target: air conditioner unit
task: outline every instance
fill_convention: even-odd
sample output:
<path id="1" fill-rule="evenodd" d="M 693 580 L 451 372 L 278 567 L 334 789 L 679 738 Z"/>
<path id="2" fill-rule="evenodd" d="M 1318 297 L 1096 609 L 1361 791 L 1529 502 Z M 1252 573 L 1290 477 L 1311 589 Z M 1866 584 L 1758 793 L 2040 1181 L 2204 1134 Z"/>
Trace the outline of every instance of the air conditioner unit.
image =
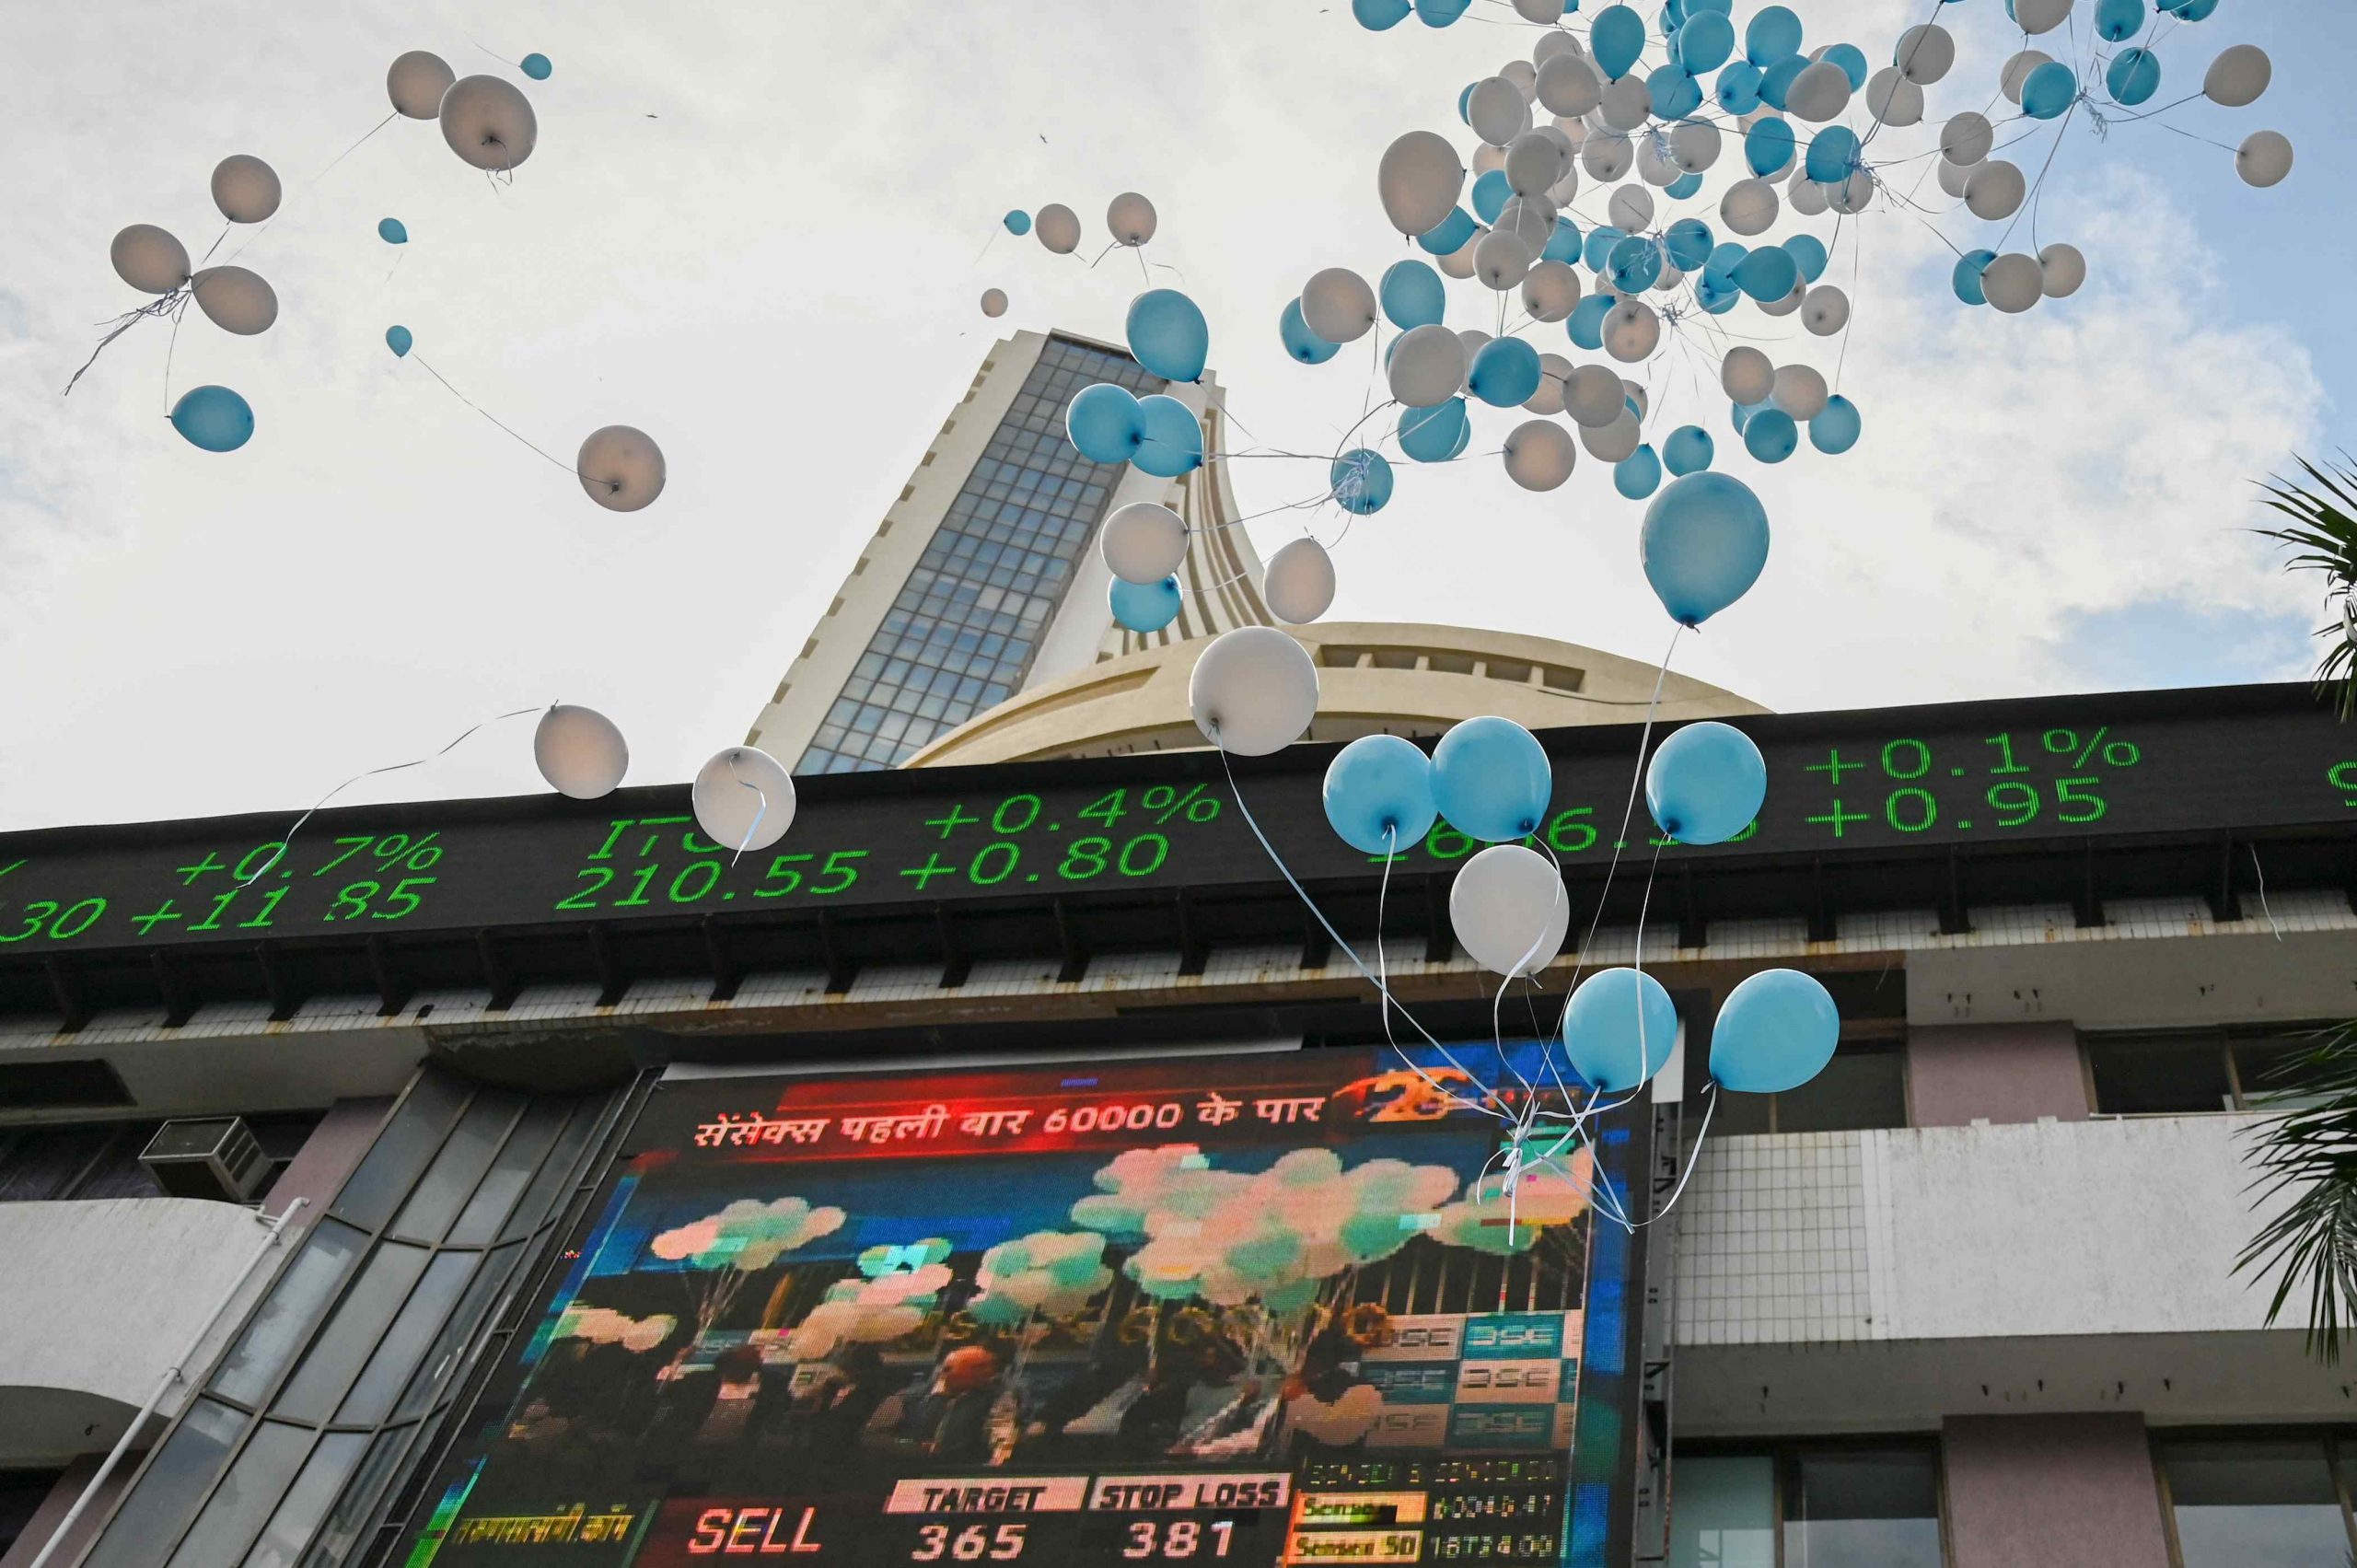
<path id="1" fill-rule="evenodd" d="M 269 1179 L 272 1162 L 250 1127 L 239 1117 L 169 1120 L 159 1128 L 140 1156 L 140 1161 L 167 1193 L 174 1196 L 247 1202 L 256 1200 Z"/>

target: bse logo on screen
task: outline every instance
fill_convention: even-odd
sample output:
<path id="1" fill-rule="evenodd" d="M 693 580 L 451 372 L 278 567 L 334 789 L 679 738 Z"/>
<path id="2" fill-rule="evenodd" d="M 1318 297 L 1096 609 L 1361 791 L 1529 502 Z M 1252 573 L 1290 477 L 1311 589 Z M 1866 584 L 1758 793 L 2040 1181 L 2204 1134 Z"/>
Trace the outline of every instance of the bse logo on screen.
<path id="1" fill-rule="evenodd" d="M 1544 1447 L 1550 1445 L 1553 1427 L 1552 1411 L 1550 1407 L 1495 1407 L 1457 1406 L 1451 1411 L 1449 1436 L 1450 1446 L 1470 1447 Z"/>

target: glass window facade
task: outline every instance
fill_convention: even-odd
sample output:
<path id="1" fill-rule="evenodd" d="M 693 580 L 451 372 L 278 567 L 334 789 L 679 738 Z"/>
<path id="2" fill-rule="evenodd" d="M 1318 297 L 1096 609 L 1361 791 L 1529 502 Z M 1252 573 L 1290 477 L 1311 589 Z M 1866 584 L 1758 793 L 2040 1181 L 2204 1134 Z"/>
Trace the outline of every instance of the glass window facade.
<path id="1" fill-rule="evenodd" d="M 2097 1037 L 2087 1043 L 2086 1055 L 2098 1113 L 2125 1115 L 2184 1114 L 2246 1109 L 2283 1109 L 2316 1102 L 2303 1083 L 2305 1062 L 2322 1041 L 2313 1031 L 2271 1030 L 2245 1032 L 2215 1030 Z"/>
<path id="2" fill-rule="evenodd" d="M 2154 1446 L 2167 1495 L 2178 1568 L 2333 1568 L 2357 1559 L 2357 1533 L 2351 1530 L 2350 1485 L 2357 1462 L 2357 1443 L 2349 1434 L 2288 1434 L 2245 1436 L 2166 1438 Z"/>
<path id="3" fill-rule="evenodd" d="M 1904 1051 L 1897 1041 L 1844 1041 L 1820 1074 L 1797 1089 L 1771 1095 L 1722 1093 L 1712 1113 L 1711 1135 L 1815 1132 L 1899 1128 L 1908 1125 Z"/>
<path id="4" fill-rule="evenodd" d="M 1074 393 L 1092 383 L 1109 380 L 1144 395 L 1164 386 L 1125 354 L 1051 338 L 794 770 L 803 773 L 857 772 L 895 766 L 936 737 L 1016 691 L 1123 470 L 1089 463 L 1073 448 L 1064 433 L 1064 411 Z"/>
<path id="5" fill-rule="evenodd" d="M 1677 1455 L 1672 1474 L 1670 1562 L 1674 1568 L 1942 1568 L 1944 1558 L 1936 1446 L 1927 1440 L 1862 1444 L 1779 1445 L 1738 1451 Z"/>

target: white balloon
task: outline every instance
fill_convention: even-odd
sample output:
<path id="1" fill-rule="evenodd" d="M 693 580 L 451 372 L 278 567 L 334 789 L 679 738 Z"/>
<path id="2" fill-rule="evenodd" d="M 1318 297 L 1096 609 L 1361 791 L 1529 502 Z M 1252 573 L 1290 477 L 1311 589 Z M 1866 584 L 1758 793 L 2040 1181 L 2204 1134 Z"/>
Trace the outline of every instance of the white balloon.
<path id="1" fill-rule="evenodd" d="M 1035 215 L 1034 232 L 1044 248 L 1056 254 L 1070 254 L 1076 249 L 1081 238 L 1080 222 L 1073 210 L 1062 203 L 1050 203 L 1041 207 Z"/>
<path id="2" fill-rule="evenodd" d="M 169 294 L 190 280 L 190 261 L 185 247 L 170 233 L 156 226 L 136 223 L 121 230 L 110 242 L 110 260 L 121 279 L 139 292 L 159 295 Z"/>
<path id="3" fill-rule="evenodd" d="M 1543 71 L 1546 64 L 1561 55 L 1568 54 L 1574 58 L 1584 58 L 1584 51 L 1577 38 L 1568 32 L 1550 30 L 1541 34 L 1532 52 L 1533 62 Z M 1539 4 L 1545 4 L 1548 0 L 1536 0 Z"/>
<path id="4" fill-rule="evenodd" d="M 1510 976 L 1536 973 L 1559 955 L 1568 932 L 1572 903 L 1555 864 L 1518 842 L 1487 847 L 1465 862 L 1450 888 L 1450 917 L 1457 942 L 1477 963 L 1491 972 Z"/>
<path id="5" fill-rule="evenodd" d="M 1115 509 L 1100 530 L 1100 555 L 1116 578 L 1138 585 L 1157 585 L 1177 572 L 1186 556 L 1189 528 L 1178 514 L 1165 505 L 1138 501 Z"/>
<path id="6" fill-rule="evenodd" d="M 1386 374 L 1392 397 L 1407 408 L 1435 407 L 1457 394 L 1468 372 L 1467 350 L 1456 331 L 1438 324 L 1422 324 L 1410 330 L 1396 342 L 1389 354 Z"/>
<path id="7" fill-rule="evenodd" d="M 1562 177 L 1566 160 L 1562 145 L 1550 127 L 1527 131 L 1515 137 L 1504 155 L 1503 170 L 1510 189 L 1518 195 L 1541 196 Z"/>
<path id="8" fill-rule="evenodd" d="M 1684 284 L 1686 275 L 1682 269 L 1666 260 L 1651 288 L 1655 292 L 1673 293 Z"/>
<path id="9" fill-rule="evenodd" d="M 1596 108 L 1601 99 L 1603 85 L 1593 64 L 1574 53 L 1560 52 L 1539 64 L 1536 83 L 1537 100 L 1553 115 L 1573 117 L 1583 115 Z"/>
<path id="10" fill-rule="evenodd" d="M 1743 404 L 1756 404 L 1768 399 L 1773 390 L 1776 371 L 1773 364 L 1762 351 L 1747 345 L 1741 345 L 1729 350 L 1723 360 L 1721 379 L 1723 389 L 1733 401 Z"/>
<path id="11" fill-rule="evenodd" d="M 1628 136 L 1616 132 L 1597 132 L 1591 134 L 1582 145 L 1581 166 L 1590 178 L 1601 183 L 1610 184 L 1627 174 L 1634 158 L 1634 149 Z"/>
<path id="12" fill-rule="evenodd" d="M 1961 199 L 1973 171 L 1972 168 L 1958 166 L 1943 157 L 1936 160 L 1936 180 L 1942 191 L 1951 197 Z"/>
<path id="13" fill-rule="evenodd" d="M 1821 285 L 1808 290 L 1804 299 L 1801 313 L 1805 327 L 1812 335 L 1829 336 L 1840 331 L 1849 320 L 1851 307 L 1846 294 L 1836 285 Z"/>
<path id="14" fill-rule="evenodd" d="M 1551 122 L 1552 128 L 1561 133 L 1575 155 L 1583 145 L 1593 129 L 1585 118 L 1568 116 L 1558 116 Z"/>
<path id="15" fill-rule="evenodd" d="M 1799 308 L 1805 296 L 1806 284 L 1797 279 L 1791 291 L 1776 299 L 1759 303 L 1759 308 L 1763 314 L 1777 318 L 1792 315 Z"/>
<path id="16" fill-rule="evenodd" d="M 2039 255 L 2043 292 L 2049 298 L 2063 298 L 2074 294 L 2084 284 L 2087 270 L 2086 260 L 2078 249 L 2067 243 L 2058 242 L 2046 247 Z"/>
<path id="17" fill-rule="evenodd" d="M 1815 216 L 1828 211 L 1829 201 L 1826 188 L 1807 179 L 1805 168 L 1796 168 L 1787 187 L 1787 201 L 1793 211 L 1801 216 Z"/>
<path id="18" fill-rule="evenodd" d="M 1527 101 L 1535 97 L 1535 65 L 1528 60 L 1514 58 L 1501 66 L 1497 75 L 1511 83 Z"/>
<path id="19" fill-rule="evenodd" d="M 2043 34 L 2061 25 L 2069 16 L 2073 8 L 2073 0 L 2014 0 L 2014 19 L 2024 32 L 2032 35 Z"/>
<path id="20" fill-rule="evenodd" d="M 1504 448 L 1504 465 L 1510 478 L 1524 489 L 1536 492 L 1552 491 L 1565 482 L 1574 468 L 1577 451 L 1574 437 L 1567 427 L 1544 418 L 1524 422 L 1509 434 Z"/>
<path id="21" fill-rule="evenodd" d="M 1786 105 L 1794 116 L 1815 124 L 1832 121 L 1847 108 L 1852 92 L 1846 74 L 1840 64 L 1820 60 L 1802 70 L 1787 87 Z"/>
<path id="22" fill-rule="evenodd" d="M 1490 230 L 1477 227 L 1473 236 L 1456 251 L 1435 260 L 1435 263 L 1443 273 L 1451 278 L 1464 280 L 1471 278 L 1474 271 L 1474 254 L 1480 241 Z"/>
<path id="23" fill-rule="evenodd" d="M 1501 210 L 1494 227 L 1497 232 L 1511 235 L 1521 242 L 1535 261 L 1553 237 L 1557 211 L 1552 203 L 1542 195 L 1511 198 Z"/>
<path id="24" fill-rule="evenodd" d="M 796 789 L 786 769 L 765 751 L 750 746 L 736 746 L 716 753 L 697 774 L 691 788 L 691 807 L 697 825 L 703 834 L 732 854 L 763 849 L 778 842 L 790 828 L 797 808 Z"/>
<path id="25" fill-rule="evenodd" d="M 1898 66 L 1887 66 L 1877 72 L 1868 82 L 1864 98 L 1869 112 L 1883 124 L 1902 128 L 1921 122 L 1924 110 L 1925 98 L 1922 87 L 1905 78 Z"/>
<path id="26" fill-rule="evenodd" d="M 1116 196 L 1108 207 L 1107 226 L 1116 243 L 1134 249 L 1149 241 L 1158 227 L 1158 217 L 1151 202 L 1142 194 L 1131 191 Z"/>
<path id="27" fill-rule="evenodd" d="M 437 55 L 426 51 L 410 51 L 397 57 L 387 73 L 387 92 L 393 108 L 403 116 L 419 120 L 433 120 L 438 117 L 442 99 L 456 79 L 454 70 Z"/>
<path id="28" fill-rule="evenodd" d="M 1598 107 L 1605 125 L 1611 130 L 1627 133 L 1645 124 L 1651 117 L 1652 101 L 1650 89 L 1644 78 L 1633 72 L 1605 86 L 1601 90 Z"/>
<path id="29" fill-rule="evenodd" d="M 1442 136 L 1428 131 L 1412 131 L 1399 137 L 1385 150 L 1377 171 L 1378 194 L 1387 215 L 1395 229 L 1411 238 L 1430 232 L 1448 217 L 1462 192 L 1467 173 L 1453 146 Z"/>
<path id="30" fill-rule="evenodd" d="M 1457 335 L 1465 350 L 1469 370 L 1472 359 L 1492 338 L 1492 334 L 1478 329 L 1467 329 L 1459 331 Z"/>
<path id="31" fill-rule="evenodd" d="M 1513 0 L 1515 11 L 1524 19 L 1545 26 L 1560 21 L 1565 7 L 1564 0 Z"/>
<path id="32" fill-rule="evenodd" d="M 1868 170 L 1861 168 L 1852 170 L 1844 180 L 1823 187 L 1827 204 L 1832 211 L 1843 214 L 1856 214 L 1865 211 L 1871 203 L 1875 188 L 1874 177 Z"/>
<path id="33" fill-rule="evenodd" d="M 1493 170 L 1503 172 L 1504 168 L 1504 150 L 1484 144 L 1478 144 L 1474 150 L 1471 168 L 1475 177 Z"/>
<path id="34" fill-rule="evenodd" d="M 1299 624 L 1314 621 L 1330 607 L 1336 592 L 1336 574 L 1330 556 L 1315 539 L 1304 537 L 1287 543 L 1275 553 L 1265 569 L 1262 596 L 1271 613 L 1285 622 Z"/>
<path id="35" fill-rule="evenodd" d="M 533 741 L 534 761 L 542 777 L 552 788 L 572 798 L 587 800 L 604 797 L 621 784 L 628 767 L 628 748 L 621 730 L 603 714 L 586 707 L 558 703 L 552 706 L 539 720 Z"/>
<path id="36" fill-rule="evenodd" d="M 2038 259 L 2024 253 L 2005 253 L 1994 259 L 1981 273 L 1980 285 L 1989 304 L 2003 313 L 2018 314 L 2032 308 L 2043 296 L 2044 274 Z"/>
<path id="37" fill-rule="evenodd" d="M 576 458 L 576 474 L 585 492 L 599 505 L 614 511 L 636 511 L 652 503 L 660 494 L 667 479 L 667 467 L 659 446 L 643 432 L 633 427 L 618 424 L 602 427 L 585 439 Z"/>
<path id="38" fill-rule="evenodd" d="M 1623 407 L 1617 419 L 1599 428 L 1581 427 L 1578 438 L 1592 458 L 1603 462 L 1617 463 L 1632 454 L 1642 441 L 1640 422 Z"/>
<path id="39" fill-rule="evenodd" d="M 1213 640 L 1197 660 L 1190 680 L 1190 704 L 1194 721 L 1208 741 L 1235 755 L 1269 755 L 1290 744 L 1306 729 L 1315 715 L 1318 693 L 1317 670 L 1309 654 L 1299 642 L 1273 627 L 1252 625 L 1233 629 Z"/>
<path id="40" fill-rule="evenodd" d="M 1655 215 L 1655 202 L 1652 193 L 1641 186 L 1621 188 L 1614 192 L 1608 204 L 1608 223 L 1630 234 L 1641 234 L 1650 226 Z"/>
<path id="41" fill-rule="evenodd" d="M 1976 216 L 1988 221 L 2005 219 L 2018 210 L 2027 192 L 2022 169 L 2007 160 L 1991 160 L 1978 167 L 1967 183 L 1965 199 L 1968 209 Z"/>
<path id="42" fill-rule="evenodd" d="M 2020 104 L 2023 88 L 2028 75 L 2039 66 L 2052 62 L 2051 56 L 2034 49 L 2025 49 L 2009 57 L 2001 70 L 2000 84 L 2004 97 L 2016 105 Z"/>
<path id="43" fill-rule="evenodd" d="M 2255 188 L 2268 188 L 2281 182 L 2291 172 L 2294 160 L 2293 146 L 2288 139 L 2275 131 L 2259 131 L 2246 138 L 2235 152 L 2235 166 L 2238 176 L 2247 184 Z"/>
<path id="44" fill-rule="evenodd" d="M 1633 407 L 1637 418 L 1641 421 L 1649 416 L 1650 401 L 1649 395 L 1643 386 L 1634 380 L 1623 377 L 1622 381 L 1623 395 L 1626 402 Z"/>
<path id="45" fill-rule="evenodd" d="M 265 161 L 250 155 L 239 154 L 222 159 L 211 176 L 211 192 L 217 207 L 230 222 L 244 224 L 261 223 L 271 217 L 281 204 L 282 188 L 278 176 Z"/>
<path id="46" fill-rule="evenodd" d="M 993 287 L 985 290 L 981 296 L 980 303 L 982 312 L 986 317 L 994 319 L 1003 316 L 1008 307 L 1008 297 L 1003 290 Z"/>
<path id="47" fill-rule="evenodd" d="M 1613 357 L 1624 363 L 1635 363 L 1649 356 L 1659 343 L 1661 329 L 1659 317 L 1651 307 L 1639 300 L 1623 298 L 1605 317 L 1601 331 L 1605 349 Z"/>
<path id="48" fill-rule="evenodd" d="M 529 157 L 537 140 L 537 121 L 529 100 L 518 88 L 502 77 L 481 75 L 458 79 L 444 94 L 438 110 L 441 130 L 447 143 L 464 163 L 491 172 L 512 170 Z"/>
<path id="49" fill-rule="evenodd" d="M 1538 389 L 1521 405 L 1525 410 L 1537 414 L 1549 415 L 1563 413 L 1565 389 L 1574 368 L 1567 358 L 1551 353 L 1542 353 L 1540 356 L 1541 376 Z"/>
<path id="50" fill-rule="evenodd" d="M 1940 153 L 1949 162 L 1960 168 L 1969 168 L 1978 166 L 1987 158 L 1993 145 L 1994 127 L 1986 117 L 1975 111 L 1965 111 L 1953 116 L 1943 127 L 1940 141 Z"/>
<path id="51" fill-rule="evenodd" d="M 1625 395 L 1620 376 L 1607 366 L 1590 365 L 1576 368 L 1566 381 L 1564 396 L 1565 411 L 1584 430 L 1598 430 L 1612 424 L 1624 414 Z"/>
<path id="52" fill-rule="evenodd" d="M 1467 118 L 1480 139 L 1492 145 L 1503 147 L 1530 125 L 1530 105 L 1517 87 L 1504 77 L 1492 76 L 1476 84 L 1467 103 Z"/>
<path id="53" fill-rule="evenodd" d="M 1482 238 L 1476 250 L 1474 259 L 1475 276 L 1486 286 L 1497 292 L 1511 288 L 1526 276 L 1533 263 L 1534 254 L 1523 238 L 1500 227 Z"/>
<path id="54" fill-rule="evenodd" d="M 1829 390 L 1823 375 L 1808 366 L 1788 365 L 1777 368 L 1771 396 L 1772 405 L 1798 422 L 1805 422 L 1823 411 L 1829 399 Z"/>
<path id="55" fill-rule="evenodd" d="M 1535 263 L 1521 284 L 1523 308 L 1537 321 L 1550 323 L 1565 319 L 1578 305 L 1583 288 L 1578 273 L 1567 263 L 1557 260 L 1542 260 Z"/>
<path id="56" fill-rule="evenodd" d="M 1907 82 L 1921 87 L 1933 84 L 1943 79 L 1953 66 L 1956 53 L 1953 36 L 1944 28 L 1932 22 L 1911 27 L 1901 34 L 1894 52 L 1894 64 Z"/>
<path id="57" fill-rule="evenodd" d="M 1702 121 L 1687 121 L 1679 123 L 1667 134 L 1670 157 L 1682 172 L 1701 173 L 1714 165 L 1722 150 L 1723 139 L 1717 126 Z"/>
<path id="58" fill-rule="evenodd" d="M 1683 176 L 1685 172 L 1672 157 L 1666 137 L 1657 131 L 1647 130 L 1636 134 L 1634 165 L 1641 179 L 1647 183 L 1658 187 L 1666 187 Z"/>
<path id="59" fill-rule="evenodd" d="M 1722 201 L 1720 209 L 1723 221 L 1733 233 L 1747 237 L 1759 235 L 1772 226 L 1778 216 L 1780 202 L 1773 185 L 1766 180 L 1754 177 L 1741 180 L 1728 188 Z"/>
<path id="60" fill-rule="evenodd" d="M 223 330 L 238 335 L 256 335 L 265 331 L 275 321 L 279 306 L 273 287 L 258 274 L 239 266 L 219 266 L 197 271 L 191 283 L 191 292 L 205 316 Z"/>
<path id="61" fill-rule="evenodd" d="M 2265 51 L 2255 45 L 2246 43 L 2230 46 L 2213 60 L 2204 76 L 2203 92 L 2212 101 L 2228 108 L 2245 107 L 2258 99 L 2266 90 L 2271 81 L 2271 63 Z"/>
<path id="62" fill-rule="evenodd" d="M 1377 315 L 1375 292 L 1360 275 L 1346 268 L 1323 269 L 1312 276 L 1303 289 L 1300 301 L 1305 323 L 1314 334 L 1332 343 L 1353 342 L 1373 327 Z"/>

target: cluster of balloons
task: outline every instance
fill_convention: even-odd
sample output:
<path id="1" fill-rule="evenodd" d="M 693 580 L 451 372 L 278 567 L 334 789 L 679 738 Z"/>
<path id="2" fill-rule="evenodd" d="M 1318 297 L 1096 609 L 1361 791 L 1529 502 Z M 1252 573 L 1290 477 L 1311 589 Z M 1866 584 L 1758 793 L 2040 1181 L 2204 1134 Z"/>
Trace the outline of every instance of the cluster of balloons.
<path id="1" fill-rule="evenodd" d="M 767 847 L 784 837 L 797 812 L 797 795 L 791 776 L 778 761 L 757 747 L 739 745 L 717 752 L 699 772 L 691 788 L 691 807 L 698 828 L 712 841 L 736 855 Z M 627 771 L 630 752 L 620 728 L 608 716 L 584 706 L 557 703 L 541 714 L 533 738 L 534 762 L 544 780 L 559 793 L 577 800 L 601 799 L 620 785 Z"/>
<path id="2" fill-rule="evenodd" d="M 1011 208 L 1000 221 L 1005 232 L 1017 238 L 1035 233 L 1042 248 L 1056 255 L 1072 255 L 1082 242 L 1082 225 L 1076 214 L 1063 203 L 1049 203 L 1034 213 Z M 1158 229 L 1158 215 L 1150 199 L 1136 192 L 1123 192 L 1113 198 L 1107 208 L 1106 224 L 1112 248 L 1140 250 L 1153 238 Z M 1009 302 L 1004 290 L 994 286 L 985 290 L 980 300 L 984 316 L 994 319 L 1004 314 Z M 1173 378 L 1192 380 L 1193 375 Z"/>

